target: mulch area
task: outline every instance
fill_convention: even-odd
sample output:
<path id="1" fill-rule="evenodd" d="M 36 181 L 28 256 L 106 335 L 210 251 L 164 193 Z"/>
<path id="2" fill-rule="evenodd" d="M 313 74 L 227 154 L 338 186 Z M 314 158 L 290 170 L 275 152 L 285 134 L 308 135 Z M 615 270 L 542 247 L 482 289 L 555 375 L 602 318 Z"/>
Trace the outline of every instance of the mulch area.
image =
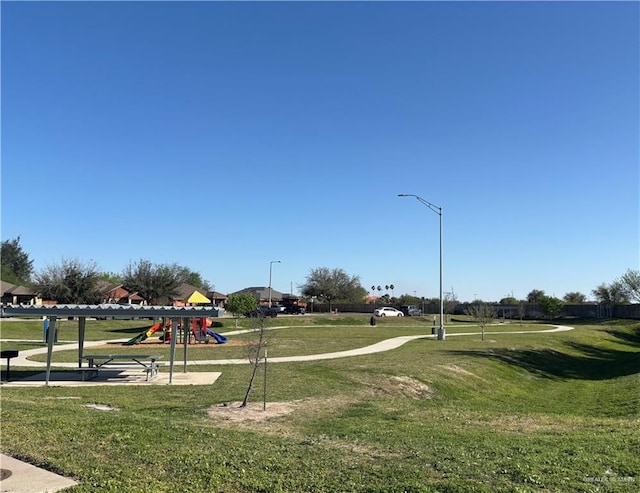
<path id="1" fill-rule="evenodd" d="M 209 344 L 203 343 L 195 343 L 192 341 L 189 345 L 189 347 L 204 347 L 214 349 L 224 347 L 245 346 L 248 341 L 238 340 L 227 340 L 227 342 L 223 344 L 218 344 L 211 342 Z M 164 346 L 169 347 L 171 342 L 163 342 L 156 338 L 148 339 L 131 347 L 160 347 Z M 113 342 L 112 343 L 99 346 L 93 346 L 93 348 L 100 349 L 106 349 L 114 346 Z M 177 342 L 175 347 L 183 347 L 182 343 Z M 124 344 L 118 343 L 118 345 L 124 346 Z"/>

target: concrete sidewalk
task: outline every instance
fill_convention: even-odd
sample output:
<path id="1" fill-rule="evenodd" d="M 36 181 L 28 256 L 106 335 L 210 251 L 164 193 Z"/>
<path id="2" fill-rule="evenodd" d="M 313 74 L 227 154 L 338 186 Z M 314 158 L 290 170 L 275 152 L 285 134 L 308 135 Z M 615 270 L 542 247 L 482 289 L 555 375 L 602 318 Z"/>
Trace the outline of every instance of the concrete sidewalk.
<path id="1" fill-rule="evenodd" d="M 78 484 L 76 481 L 45 470 L 22 461 L 13 458 L 4 454 L 0 454 L 0 470 L 2 473 L 2 478 L 0 481 L 0 491 L 3 493 L 53 493 Z"/>

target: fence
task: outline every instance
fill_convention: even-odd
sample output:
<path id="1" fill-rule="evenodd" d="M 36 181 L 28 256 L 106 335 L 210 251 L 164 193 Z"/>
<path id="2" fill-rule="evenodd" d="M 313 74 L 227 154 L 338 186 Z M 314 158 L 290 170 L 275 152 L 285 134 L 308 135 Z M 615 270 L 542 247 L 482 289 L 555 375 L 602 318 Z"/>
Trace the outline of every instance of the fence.
<path id="1" fill-rule="evenodd" d="M 587 303 L 583 304 L 566 304 L 555 318 L 569 317 L 574 318 L 607 318 L 640 319 L 640 304 L 604 304 Z M 340 313 L 357 313 L 372 314 L 375 309 L 381 306 L 372 304 L 316 303 L 308 303 L 308 313 L 330 313 L 336 311 Z M 518 305 L 506 305 L 494 304 L 493 306 L 499 317 L 509 319 L 519 319 L 522 312 L 522 318 L 533 319 L 545 318 L 547 314 L 536 304 L 525 303 L 522 308 Z M 418 305 L 425 314 L 438 314 L 440 309 L 438 302 L 430 302 Z M 451 315 L 464 315 L 470 303 L 459 303 L 446 312 Z"/>

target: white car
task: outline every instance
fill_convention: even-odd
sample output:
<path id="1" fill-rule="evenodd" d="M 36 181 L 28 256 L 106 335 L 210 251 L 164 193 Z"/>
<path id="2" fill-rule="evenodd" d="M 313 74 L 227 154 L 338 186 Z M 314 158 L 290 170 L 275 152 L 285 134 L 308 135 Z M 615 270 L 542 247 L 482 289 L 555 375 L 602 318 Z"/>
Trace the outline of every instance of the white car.
<path id="1" fill-rule="evenodd" d="M 402 317 L 404 316 L 403 312 L 392 307 L 382 307 L 374 310 L 374 314 L 376 317 L 393 316 L 398 317 Z"/>

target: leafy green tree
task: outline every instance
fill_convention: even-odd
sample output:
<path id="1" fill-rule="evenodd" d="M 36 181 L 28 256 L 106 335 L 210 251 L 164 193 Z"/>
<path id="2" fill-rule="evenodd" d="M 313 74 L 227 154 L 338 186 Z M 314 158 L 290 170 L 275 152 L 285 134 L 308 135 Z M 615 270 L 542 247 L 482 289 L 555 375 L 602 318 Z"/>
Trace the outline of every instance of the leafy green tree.
<path id="1" fill-rule="evenodd" d="M 629 269 L 621 278 L 619 281 L 623 287 L 626 292 L 628 297 L 636 302 L 640 302 L 640 270 L 635 270 Z"/>
<path id="2" fill-rule="evenodd" d="M 564 295 L 563 299 L 566 303 L 571 304 L 581 304 L 585 302 L 587 297 L 583 294 L 579 292 L 569 292 Z"/>
<path id="3" fill-rule="evenodd" d="M 319 300 L 330 303 L 335 301 L 354 302 L 361 302 L 367 294 L 366 288 L 361 287 L 359 276 L 349 276 L 344 270 L 336 268 L 332 269 L 321 267 L 320 268 L 312 269 L 306 279 L 306 281 L 301 287 L 302 294 L 307 297 L 317 297 Z"/>
<path id="4" fill-rule="evenodd" d="M 257 306 L 257 301 L 255 297 L 248 293 L 230 294 L 225 304 L 226 310 L 233 314 L 235 319 L 235 326 L 237 327 L 240 316 L 248 312 L 255 310 Z"/>
<path id="5" fill-rule="evenodd" d="M 155 305 L 162 305 L 167 304 L 177 296 L 177 290 L 181 284 L 185 282 L 184 269 L 176 264 L 152 264 L 150 261 L 142 259 L 136 262 L 131 262 L 124 270 L 122 276 L 124 286 L 131 291 L 137 292 L 149 303 Z"/>
<path id="6" fill-rule="evenodd" d="M 539 299 L 544 296 L 545 296 L 545 292 L 542 290 L 533 289 L 527 296 L 527 302 L 532 303 L 539 303 Z"/>
<path id="7" fill-rule="evenodd" d="M 52 264 L 35 274 L 35 283 L 42 299 L 54 300 L 60 304 L 76 303 L 81 304 L 96 304 L 102 300 L 97 285 L 100 275 L 95 263 L 93 262 L 84 263 L 76 259 L 63 259 L 60 264 Z"/>
<path id="8" fill-rule="evenodd" d="M 481 328 L 481 338 L 484 342 L 485 334 L 485 326 L 493 321 L 497 317 L 497 313 L 494 307 L 488 303 L 480 302 L 473 302 L 465 311 Z"/>
<path id="9" fill-rule="evenodd" d="M 537 302 L 540 307 L 543 311 L 549 315 L 551 321 L 561 310 L 564 305 L 563 301 L 558 298 L 550 296 L 540 296 Z"/>
<path id="10" fill-rule="evenodd" d="M 511 296 L 503 298 L 499 301 L 499 304 L 504 305 L 517 305 L 519 302 L 515 297 Z"/>
<path id="11" fill-rule="evenodd" d="M 15 284 L 22 284 L 30 282 L 33 271 L 33 260 L 31 260 L 20 244 L 20 236 L 11 240 L 3 241 L 0 248 L 1 270 L 1 280 Z"/>
<path id="12" fill-rule="evenodd" d="M 180 276 L 184 279 L 183 283 L 184 282 L 195 287 L 200 288 L 207 291 L 211 290 L 211 286 L 209 282 L 203 279 L 200 273 L 193 271 L 187 267 L 179 267 L 180 271 Z"/>
<path id="13" fill-rule="evenodd" d="M 122 278 L 121 274 L 116 273 L 112 272 L 103 272 L 99 274 L 99 279 L 103 281 L 105 281 L 111 284 L 122 284 Z"/>

